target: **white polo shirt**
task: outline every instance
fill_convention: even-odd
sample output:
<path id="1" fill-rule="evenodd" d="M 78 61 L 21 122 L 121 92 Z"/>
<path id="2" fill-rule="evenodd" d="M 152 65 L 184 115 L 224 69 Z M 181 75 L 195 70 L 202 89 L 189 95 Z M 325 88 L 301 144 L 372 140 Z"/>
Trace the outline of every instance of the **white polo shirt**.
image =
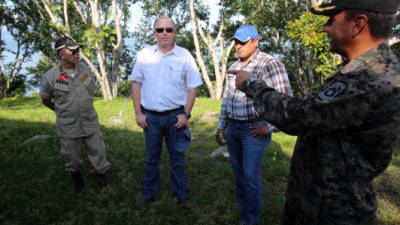
<path id="1" fill-rule="evenodd" d="M 147 109 L 155 111 L 163 111 L 177 108 L 186 104 L 187 94 L 189 90 L 197 87 L 203 83 L 195 61 L 189 51 L 175 44 L 174 48 L 169 52 L 164 54 L 158 49 L 157 45 L 152 45 L 141 50 L 138 54 L 137 60 L 129 79 L 136 82 L 142 83 L 141 90 L 141 105 Z"/>

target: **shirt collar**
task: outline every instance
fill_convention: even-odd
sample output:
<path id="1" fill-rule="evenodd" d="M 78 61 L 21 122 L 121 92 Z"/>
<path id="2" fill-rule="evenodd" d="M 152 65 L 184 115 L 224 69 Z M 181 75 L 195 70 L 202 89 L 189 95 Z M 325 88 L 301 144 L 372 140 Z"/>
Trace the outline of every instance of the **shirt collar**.
<path id="1" fill-rule="evenodd" d="M 173 41 L 174 47 L 172 48 L 173 49 L 164 55 L 174 54 L 178 56 L 179 54 L 179 49 L 177 47 L 176 43 L 174 42 Z M 162 54 L 160 50 L 159 49 L 157 44 L 156 44 L 152 46 L 153 50 L 154 53 L 159 52 L 161 54 Z"/>
<path id="2" fill-rule="evenodd" d="M 341 74 L 345 74 L 355 70 L 356 69 L 364 63 L 368 64 L 372 61 L 376 60 L 377 55 L 386 54 L 389 50 L 388 44 L 386 42 L 381 44 L 376 47 L 372 48 L 366 52 L 356 58 L 353 59 L 343 66 L 340 70 Z"/>
<path id="3" fill-rule="evenodd" d="M 81 71 L 80 63 L 78 62 L 75 66 L 75 78 L 76 76 L 76 75 L 80 73 Z M 59 74 L 67 74 L 65 75 L 69 74 L 65 71 L 64 70 L 60 62 L 58 65 Z"/>

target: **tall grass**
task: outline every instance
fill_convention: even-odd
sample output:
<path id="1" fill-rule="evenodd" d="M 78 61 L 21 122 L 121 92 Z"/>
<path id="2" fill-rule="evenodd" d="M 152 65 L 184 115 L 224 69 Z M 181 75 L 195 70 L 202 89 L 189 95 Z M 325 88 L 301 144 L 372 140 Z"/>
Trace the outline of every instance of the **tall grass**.
<path id="1" fill-rule="evenodd" d="M 228 158 L 221 155 L 211 160 L 208 155 L 219 147 L 214 139 L 221 102 L 200 98 L 196 102 L 190 124 L 193 140 L 186 153 L 187 175 L 192 209 L 188 211 L 180 208 L 173 197 L 171 191 L 168 154 L 163 151 L 160 167 L 161 177 L 160 190 L 154 203 L 150 205 L 141 204 L 140 193 L 145 155 L 144 137 L 142 131 L 135 123 L 132 101 L 123 98 L 112 101 L 96 100 L 95 105 L 98 112 L 102 133 L 106 144 L 108 160 L 113 164 L 108 176 L 111 185 L 107 190 L 99 191 L 92 175 L 90 166 L 86 158 L 82 171 L 87 186 L 81 199 L 74 199 L 72 179 L 64 172 L 63 161 L 59 153 L 59 141 L 55 131 L 55 113 L 42 106 L 39 98 L 15 98 L 0 101 L 0 225 L 33 224 L 87 225 L 91 224 L 118 225 L 130 224 L 135 225 L 178 225 L 182 224 L 201 225 L 234 225 L 239 223 L 240 211 L 235 196 L 234 179 Z M 268 147 L 263 162 L 264 203 L 261 224 L 280 224 L 282 213 L 290 160 L 296 138 L 282 133 L 273 134 L 272 142 Z M 378 218 L 381 224 L 400 224 L 400 155 L 395 153 L 391 167 L 375 181 L 379 202 Z M 24 145 L 23 142 L 36 135 L 51 135 L 49 139 L 39 140 Z M 126 103 L 128 104 L 120 117 L 120 113 Z"/>

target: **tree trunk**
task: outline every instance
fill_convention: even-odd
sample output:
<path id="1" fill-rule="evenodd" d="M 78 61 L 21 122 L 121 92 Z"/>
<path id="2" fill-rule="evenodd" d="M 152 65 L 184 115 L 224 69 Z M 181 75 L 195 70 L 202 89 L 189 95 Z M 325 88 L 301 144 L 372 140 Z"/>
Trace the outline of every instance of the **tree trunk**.
<path id="1" fill-rule="evenodd" d="M 213 87 L 213 85 L 209 77 L 206 66 L 203 59 L 201 54 L 199 42 L 197 34 L 197 26 L 196 15 L 194 9 L 194 0 L 190 0 L 191 23 L 192 27 L 192 34 L 195 45 L 196 51 L 196 55 L 202 76 L 206 84 L 209 91 L 210 97 L 213 99 L 217 99 L 216 93 Z"/>
<path id="2" fill-rule="evenodd" d="M 91 23 L 90 26 L 97 41 L 91 40 L 91 37 L 87 36 L 87 41 L 90 43 L 96 42 L 93 48 L 96 53 L 98 66 L 94 65 L 89 58 L 85 56 L 82 52 L 80 54 L 81 58 L 86 62 L 93 72 L 99 82 L 103 95 L 104 99 L 111 100 L 118 95 L 118 91 L 117 82 L 120 70 L 119 65 L 122 39 L 123 33 L 127 32 L 125 28 L 121 31 L 120 22 L 123 16 L 127 11 L 127 0 L 126 0 L 121 3 L 123 6 L 120 14 L 118 12 L 116 0 L 112 0 L 112 9 L 117 38 L 116 38 L 115 43 L 112 43 L 113 47 L 112 53 L 113 59 L 111 63 L 107 63 L 107 60 L 105 56 L 105 50 L 103 47 L 101 38 L 99 36 L 102 30 L 100 21 L 101 11 L 98 0 L 88 0 L 87 7 L 90 5 L 90 10 L 82 10 L 81 5 L 74 0 L 71 1 L 76 11 L 81 18 L 84 24 Z M 36 5 L 46 11 L 53 25 L 60 27 L 59 31 L 71 37 L 70 30 L 67 7 L 67 1 L 63 0 L 64 4 L 63 16 L 65 24 L 62 24 L 56 15 L 51 9 L 50 5 L 53 4 L 46 0 L 41 0 L 43 8 L 37 0 L 35 0 Z M 86 15 L 85 16 L 85 12 L 90 14 Z M 126 27 L 126 20 L 124 25 Z"/>
<path id="3" fill-rule="evenodd" d="M 223 89 L 226 72 L 228 58 L 233 47 L 233 43 L 230 43 L 229 47 L 225 49 L 223 34 L 224 23 L 222 21 L 220 25 L 219 31 L 216 38 L 214 40 L 209 33 L 205 34 L 198 21 L 195 13 L 194 6 L 194 0 L 190 0 L 189 5 L 191 14 L 192 34 L 194 41 L 196 49 L 196 56 L 200 66 L 202 74 L 208 88 L 210 95 L 212 99 L 221 99 L 223 93 Z M 199 42 L 197 32 L 199 33 L 204 43 L 206 44 L 208 51 L 212 57 L 214 72 L 216 78 L 215 83 L 215 87 L 212 83 L 209 78 L 205 64 L 201 54 Z M 257 10 L 254 11 L 253 14 L 243 20 L 242 24 L 245 24 L 248 19 L 253 16 L 257 14 L 262 8 L 264 4 L 264 0 L 261 0 Z M 225 53 L 219 59 L 216 52 Z M 222 8 L 224 8 L 224 1 L 222 1 Z"/>
<path id="4" fill-rule="evenodd" d="M 1 64 L 0 67 L 0 100 L 1 100 L 6 97 L 7 97 L 6 94 L 5 90 L 6 88 L 6 81 L 4 75 L 3 71 L 2 73 Z"/>

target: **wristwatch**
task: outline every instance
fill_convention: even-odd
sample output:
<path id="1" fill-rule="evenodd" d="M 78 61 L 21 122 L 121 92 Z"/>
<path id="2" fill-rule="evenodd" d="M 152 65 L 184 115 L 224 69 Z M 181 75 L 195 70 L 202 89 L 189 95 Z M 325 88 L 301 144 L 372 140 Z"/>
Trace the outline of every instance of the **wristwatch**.
<path id="1" fill-rule="evenodd" d="M 255 77 L 248 79 L 243 82 L 241 86 L 241 90 L 243 90 L 247 89 L 247 88 L 251 82 L 255 81 L 256 79 L 257 81 L 257 78 L 253 78 Z"/>
<path id="2" fill-rule="evenodd" d="M 191 116 L 192 115 L 185 112 L 182 113 L 187 117 L 185 118 L 190 119 Z"/>

